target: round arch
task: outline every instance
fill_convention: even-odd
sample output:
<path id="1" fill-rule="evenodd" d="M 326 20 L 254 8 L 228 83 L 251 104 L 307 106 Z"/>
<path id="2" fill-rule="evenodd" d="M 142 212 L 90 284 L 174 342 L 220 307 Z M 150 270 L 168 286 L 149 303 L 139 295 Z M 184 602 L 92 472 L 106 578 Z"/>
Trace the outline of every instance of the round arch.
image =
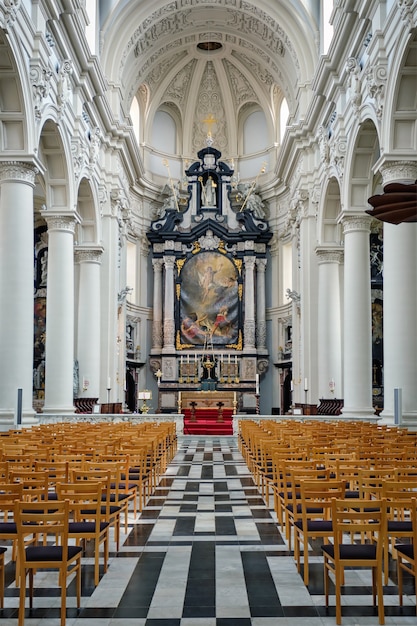
<path id="1" fill-rule="evenodd" d="M 350 183 L 344 187 L 342 203 L 345 211 L 364 212 L 368 205 L 367 201 L 371 194 L 373 189 L 373 180 L 374 174 L 373 167 L 379 157 L 380 145 L 378 132 L 374 122 L 368 118 L 358 125 L 357 131 L 348 147 L 347 152 L 344 179 Z"/>
<path id="2" fill-rule="evenodd" d="M 73 186 L 69 184 L 70 176 L 69 165 L 70 161 L 68 157 L 69 151 L 65 146 L 65 141 L 58 125 L 51 119 L 47 119 L 42 128 L 39 139 L 39 158 L 44 170 L 43 176 L 45 180 L 44 188 L 45 190 L 45 204 L 47 209 L 62 211 L 68 212 L 75 207 L 75 202 L 73 196 Z"/>
<path id="3" fill-rule="evenodd" d="M 0 54 L 2 61 L 2 66 L 0 78 L 0 152 L 5 158 L 10 153 L 15 159 L 17 154 L 29 154 L 29 126 L 32 115 L 26 115 L 27 104 L 24 99 L 24 94 L 31 93 L 30 89 L 23 85 L 25 73 L 20 73 L 18 61 L 4 31 L 0 30 Z"/>
<path id="4" fill-rule="evenodd" d="M 318 221 L 318 239 L 319 245 L 328 246 L 340 245 L 341 238 L 341 227 L 339 221 L 341 210 L 341 192 L 339 182 L 336 177 L 332 176 L 327 182 L 327 186 L 323 195 L 322 203 L 319 210 Z"/>
<path id="5" fill-rule="evenodd" d="M 383 128 L 384 143 L 387 147 L 387 153 L 400 153 L 403 159 L 406 154 L 415 157 L 417 150 L 417 83 L 416 79 L 417 71 L 417 29 L 405 48 L 398 56 L 400 60 L 398 70 L 390 71 L 390 76 L 395 77 L 395 84 L 391 89 L 387 86 L 387 93 L 391 95 L 391 100 L 387 100 Z M 396 58 L 395 53 L 392 58 Z"/>

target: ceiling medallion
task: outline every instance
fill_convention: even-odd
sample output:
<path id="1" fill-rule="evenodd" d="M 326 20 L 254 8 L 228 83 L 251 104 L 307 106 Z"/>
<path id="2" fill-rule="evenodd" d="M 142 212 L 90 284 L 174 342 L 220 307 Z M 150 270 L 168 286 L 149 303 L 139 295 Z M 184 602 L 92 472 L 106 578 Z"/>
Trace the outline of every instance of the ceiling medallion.
<path id="1" fill-rule="evenodd" d="M 197 48 L 202 51 L 207 52 L 211 52 L 220 50 L 223 47 L 221 43 L 216 41 L 204 41 L 197 44 Z"/>

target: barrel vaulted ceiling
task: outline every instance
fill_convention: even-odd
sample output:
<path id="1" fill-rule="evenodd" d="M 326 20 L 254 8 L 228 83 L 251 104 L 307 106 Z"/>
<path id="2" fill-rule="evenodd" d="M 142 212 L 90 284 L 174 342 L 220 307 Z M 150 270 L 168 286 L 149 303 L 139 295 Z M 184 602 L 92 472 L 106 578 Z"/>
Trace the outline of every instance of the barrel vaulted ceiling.
<path id="1" fill-rule="evenodd" d="M 282 98 L 287 98 L 291 121 L 296 122 L 302 115 L 303 94 L 308 91 L 318 57 L 318 0 L 272 0 L 254 3 L 243 0 L 210 0 L 138 1 L 121 0 L 113 3 L 102 17 L 101 32 L 101 56 L 108 80 L 122 97 L 124 111 L 129 112 L 133 98 L 138 97 L 143 114 L 144 126 L 150 128 L 157 110 L 169 111 L 176 121 L 180 136 L 179 144 L 185 152 L 192 153 L 201 148 L 207 131 L 206 121 L 211 114 L 216 120 L 211 127 L 217 148 L 237 155 L 239 144 L 239 124 L 247 111 L 260 110 L 264 112 L 272 144 L 278 141 L 277 121 Z"/>

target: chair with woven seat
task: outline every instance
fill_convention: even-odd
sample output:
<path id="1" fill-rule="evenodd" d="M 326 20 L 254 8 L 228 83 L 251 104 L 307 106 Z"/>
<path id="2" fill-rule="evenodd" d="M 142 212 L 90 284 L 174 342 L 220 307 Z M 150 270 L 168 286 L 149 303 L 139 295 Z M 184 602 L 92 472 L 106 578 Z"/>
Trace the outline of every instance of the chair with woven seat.
<path id="1" fill-rule="evenodd" d="M 333 543 L 323 545 L 322 549 L 324 560 L 324 586 L 326 606 L 329 606 L 329 573 L 334 576 L 336 607 L 336 624 L 342 624 L 341 591 L 344 581 L 344 568 L 372 568 L 372 583 L 373 605 L 378 607 L 379 624 L 385 624 L 384 611 L 383 588 L 383 558 L 384 536 L 386 525 L 386 512 L 384 500 L 374 500 L 372 511 L 369 511 L 369 500 L 357 498 L 353 504 L 350 499 L 332 500 Z M 366 537 L 364 542 L 357 540 L 358 535 Z"/>
<path id="2" fill-rule="evenodd" d="M 69 502 L 56 500 L 53 504 L 53 510 L 50 502 L 15 502 L 15 516 L 18 538 L 18 557 L 21 571 L 20 584 L 18 625 L 23 626 L 25 617 L 26 577 L 29 573 L 29 605 L 32 610 L 33 604 L 34 577 L 37 570 L 58 570 L 58 584 L 61 590 L 61 626 L 65 626 L 66 620 L 66 593 L 67 579 L 70 575 L 75 574 L 76 582 L 77 607 L 80 608 L 81 594 L 81 563 L 82 547 L 68 544 Z M 38 540 L 33 543 L 33 535 Z M 29 546 L 27 540 L 30 535 Z"/>
<path id="3" fill-rule="evenodd" d="M 76 539 L 76 545 L 82 545 L 84 550 L 87 541 L 94 540 L 94 581 L 97 586 L 100 578 L 100 546 L 103 546 L 103 563 L 104 573 L 106 573 L 109 553 L 109 543 L 108 538 L 109 522 L 102 519 L 102 484 L 97 481 L 79 481 L 72 483 L 57 483 L 57 490 L 58 500 L 69 500 L 70 516 L 68 533 L 69 539 Z"/>

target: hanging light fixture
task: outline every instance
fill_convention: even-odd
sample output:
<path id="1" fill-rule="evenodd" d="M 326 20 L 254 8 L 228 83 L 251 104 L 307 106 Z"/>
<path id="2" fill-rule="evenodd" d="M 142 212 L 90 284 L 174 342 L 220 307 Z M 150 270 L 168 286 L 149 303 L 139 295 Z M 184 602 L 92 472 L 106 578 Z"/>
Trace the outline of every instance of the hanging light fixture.
<path id="1" fill-rule="evenodd" d="M 385 186 L 383 194 L 373 196 L 368 199 L 368 203 L 372 205 L 373 209 L 365 210 L 369 215 L 382 221 L 394 224 L 398 224 L 406 222 L 417 222 L 417 180 L 414 184 L 392 183 Z"/>

